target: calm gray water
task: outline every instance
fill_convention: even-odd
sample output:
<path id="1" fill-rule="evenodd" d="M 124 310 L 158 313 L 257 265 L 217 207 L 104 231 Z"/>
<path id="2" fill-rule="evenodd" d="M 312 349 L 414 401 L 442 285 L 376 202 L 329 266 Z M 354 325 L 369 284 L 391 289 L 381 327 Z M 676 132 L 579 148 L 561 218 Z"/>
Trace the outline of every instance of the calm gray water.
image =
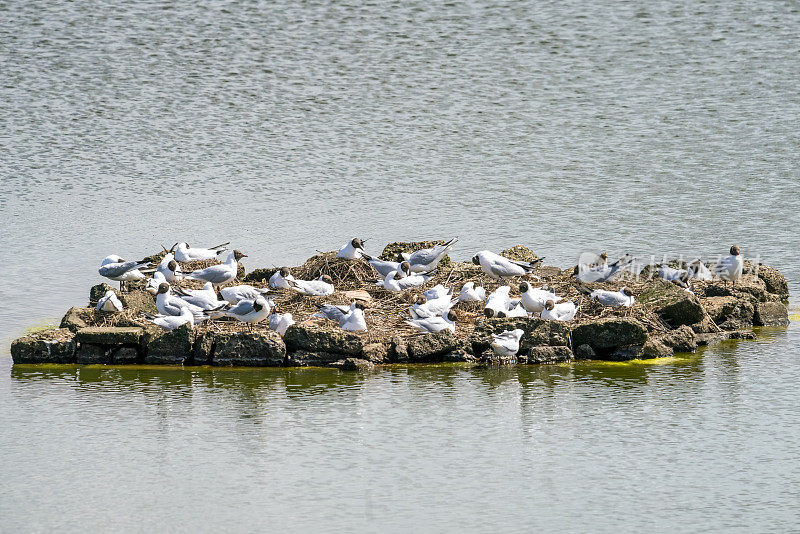
<path id="1" fill-rule="evenodd" d="M 525 3 L 327 2 L 49 2 L 0 1 L 0 345 L 0 530 L 336 530 L 519 530 L 786 530 L 797 527 L 800 343 L 797 327 L 763 334 L 760 342 L 725 345 L 659 365 L 595 364 L 486 371 L 456 367 L 387 370 L 363 377 L 328 371 L 11 368 L 7 342 L 30 326 L 56 320 L 68 306 L 85 302 L 101 258 L 112 253 L 136 257 L 181 240 L 206 246 L 229 240 L 249 255 L 247 267 L 293 263 L 359 235 L 375 253 L 389 240 L 460 236 L 455 257 L 523 242 L 564 267 L 585 250 L 640 254 L 718 254 L 734 243 L 785 272 L 796 295 L 799 287 L 800 167 L 800 9 L 795 2 L 602 2 L 597 0 Z"/>

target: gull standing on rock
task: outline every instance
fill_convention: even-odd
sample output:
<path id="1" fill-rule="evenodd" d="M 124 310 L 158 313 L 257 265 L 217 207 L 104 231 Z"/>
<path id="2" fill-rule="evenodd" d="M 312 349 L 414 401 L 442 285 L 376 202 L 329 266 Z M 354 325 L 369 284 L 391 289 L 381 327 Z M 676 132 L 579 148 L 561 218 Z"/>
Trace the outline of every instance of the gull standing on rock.
<path id="1" fill-rule="evenodd" d="M 165 315 L 155 315 L 144 313 L 143 315 L 148 321 L 153 323 L 167 331 L 171 331 L 187 323 L 193 328 L 195 323 L 192 311 L 188 308 L 183 308 L 178 316 Z"/>
<path id="2" fill-rule="evenodd" d="M 230 252 L 225 263 L 210 266 L 204 269 L 197 270 L 185 276 L 187 279 L 198 280 L 206 282 L 211 282 L 215 287 L 226 283 L 236 278 L 238 267 L 238 260 L 248 256 L 238 250 Z"/>
<path id="3" fill-rule="evenodd" d="M 307 281 L 303 280 L 287 280 L 288 283 L 291 288 L 303 294 L 311 296 L 324 296 L 332 294 L 334 291 L 333 281 L 331 277 L 327 275 L 322 275 L 316 280 Z"/>
<path id="4" fill-rule="evenodd" d="M 269 289 L 263 288 L 256 288 L 250 285 L 239 285 L 235 286 L 220 288 L 220 293 L 223 299 L 224 299 L 231 304 L 236 304 L 242 300 L 254 300 L 259 296 L 265 296 L 269 291 Z"/>
<path id="5" fill-rule="evenodd" d="M 740 248 L 736 245 L 733 245 L 730 249 L 730 254 L 722 259 L 715 265 L 714 274 L 720 279 L 726 281 L 732 281 L 734 289 L 736 281 L 741 280 L 743 272 L 743 259 L 740 252 Z"/>
<path id="6" fill-rule="evenodd" d="M 474 282 L 470 281 L 463 285 L 457 299 L 458 302 L 484 302 L 486 298 L 486 293 L 484 288 L 480 286 L 476 287 Z"/>
<path id="7" fill-rule="evenodd" d="M 119 312 L 123 311 L 123 305 L 113 290 L 108 290 L 102 298 L 100 298 L 96 306 L 96 311 L 115 312 Z"/>
<path id="8" fill-rule="evenodd" d="M 287 267 L 282 267 L 276 271 L 272 275 L 269 280 L 269 286 L 276 289 L 292 289 L 288 282 L 294 280 L 294 278 Z"/>
<path id="9" fill-rule="evenodd" d="M 170 251 L 174 251 L 175 259 L 180 262 L 186 262 L 213 259 L 226 250 L 225 247 L 230 244 L 227 243 L 206 249 L 204 248 L 191 248 L 186 242 L 175 244 Z"/>
<path id="10" fill-rule="evenodd" d="M 580 305 L 580 300 L 577 302 L 566 302 L 557 304 L 552 300 L 548 300 L 544 309 L 541 313 L 541 318 L 546 320 L 569 321 L 574 318 Z"/>
<path id="11" fill-rule="evenodd" d="M 601 305 L 615 308 L 624 307 L 629 307 L 633 305 L 635 301 L 633 294 L 627 287 L 623 287 L 618 291 L 611 291 L 599 289 L 594 290 L 582 284 L 577 286 L 580 292 L 586 295 L 590 298 L 598 301 Z"/>
<path id="12" fill-rule="evenodd" d="M 533 262 L 526 262 L 511 260 L 487 250 L 484 250 L 477 253 L 472 259 L 473 263 L 480 266 L 482 271 L 487 274 L 490 278 L 503 280 L 504 278 L 523 275 L 531 272 L 534 268 L 540 264 L 543 258 L 538 259 Z"/>
<path id="13" fill-rule="evenodd" d="M 457 241 L 457 236 L 444 244 L 438 244 L 431 248 L 419 250 L 411 253 L 401 253 L 401 257 L 409 263 L 411 272 L 416 273 L 422 273 L 429 272 L 435 269 L 444 256 Z"/>
<path id="14" fill-rule="evenodd" d="M 455 321 L 458 319 L 456 314 L 452 309 L 444 312 L 441 316 L 417 319 L 406 320 L 405 322 L 413 327 L 422 333 L 435 333 L 446 329 L 455 332 Z"/>
<path id="15" fill-rule="evenodd" d="M 104 258 L 98 271 L 101 276 L 120 282 L 120 290 L 122 291 L 124 282 L 129 281 L 137 281 L 146 280 L 145 275 L 138 269 L 149 266 L 149 262 L 145 261 L 133 261 L 127 262 L 118 255 L 111 255 Z"/>
<path id="16" fill-rule="evenodd" d="M 543 310 L 545 305 L 548 300 L 552 300 L 557 303 L 564 298 L 559 297 L 545 287 L 537 288 L 532 287 L 530 283 L 526 282 L 522 282 L 519 287 L 521 298 L 521 303 L 527 312 L 539 313 Z"/>
<path id="17" fill-rule="evenodd" d="M 493 339 L 491 346 L 494 354 L 500 358 L 505 359 L 515 356 L 519 350 L 520 346 L 520 341 L 524 331 L 520 329 L 505 331 L 499 334 L 492 334 Z"/>
<path id="18" fill-rule="evenodd" d="M 363 252 L 363 241 L 358 238 L 354 238 L 338 250 L 336 257 L 341 259 L 352 260 L 361 259 Z"/>

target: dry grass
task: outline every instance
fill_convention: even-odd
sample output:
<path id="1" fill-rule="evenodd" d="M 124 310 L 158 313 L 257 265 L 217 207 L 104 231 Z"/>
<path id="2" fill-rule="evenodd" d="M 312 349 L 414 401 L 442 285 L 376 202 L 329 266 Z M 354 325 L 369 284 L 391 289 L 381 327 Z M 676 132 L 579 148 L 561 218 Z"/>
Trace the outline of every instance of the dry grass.
<path id="1" fill-rule="evenodd" d="M 335 294 L 325 297 L 309 297 L 292 290 L 272 290 L 269 296 L 276 303 L 278 313 L 291 313 L 297 323 L 335 324 L 322 318 L 313 318 L 318 311 L 317 305 L 328 304 L 350 305 L 357 292 L 369 305 L 365 313 L 369 331 L 363 334 L 366 342 L 386 342 L 394 335 L 407 336 L 416 335 L 416 331 L 403 321 L 415 296 L 439 283 L 452 288 L 455 297 L 464 283 L 471 281 L 486 288 L 487 295 L 501 285 L 500 281 L 492 280 L 482 273 L 480 267 L 468 262 L 440 266 L 437 273 L 422 287 L 401 292 L 391 292 L 375 285 L 378 276 L 365 261 L 336 259 L 335 252 L 324 252 L 311 257 L 301 266 L 290 268 L 296 279 L 315 279 L 324 273 L 334 280 Z M 577 300 L 581 296 L 571 269 L 564 271 L 556 267 L 541 266 L 532 273 L 509 280 L 512 298 L 519 297 L 519 283 L 524 280 L 535 286 L 546 285 L 557 294 L 568 300 Z M 668 328 L 655 313 L 638 303 L 630 308 L 611 309 L 584 297 L 578 314 L 571 324 L 579 324 L 600 318 L 617 317 L 636 318 L 653 331 L 664 331 Z M 466 339 L 483 317 L 483 306 L 478 303 L 459 303 L 455 308 L 459 318 L 456 328 L 456 335 Z M 149 325 L 136 310 L 127 310 L 118 314 L 95 314 L 99 325 Z M 218 319 L 203 324 L 198 329 L 229 332 L 267 329 L 266 321 L 253 327 L 228 319 Z M 590 288 L 600 288 L 614 290 L 627 286 L 638 296 L 648 281 L 620 280 L 615 282 L 587 284 Z M 181 264 L 185 272 L 219 263 L 214 260 Z M 198 281 L 185 280 L 175 285 L 184 288 L 198 289 L 204 285 Z M 255 287 L 266 287 L 266 280 L 248 282 Z M 514 255 L 525 255 L 521 247 L 513 247 Z"/>

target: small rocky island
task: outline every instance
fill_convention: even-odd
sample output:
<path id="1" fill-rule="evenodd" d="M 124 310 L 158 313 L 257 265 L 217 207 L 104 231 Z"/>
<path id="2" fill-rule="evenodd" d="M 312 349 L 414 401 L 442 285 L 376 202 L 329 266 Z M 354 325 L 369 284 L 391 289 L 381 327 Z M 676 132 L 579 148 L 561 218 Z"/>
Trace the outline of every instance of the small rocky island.
<path id="1" fill-rule="evenodd" d="M 575 359 L 626 360 L 664 357 L 724 339 L 754 339 L 753 326 L 787 326 L 788 285 L 781 272 L 771 267 L 744 261 L 744 274 L 737 283 L 693 280 L 691 291 L 656 276 L 655 267 L 646 267 L 638 274 L 626 272 L 612 281 L 584 284 L 591 289 L 618 290 L 625 285 L 636 298 L 631 307 L 609 307 L 583 296 L 577 315 L 570 321 L 545 320 L 537 316 L 513 317 L 485 317 L 483 302 L 460 302 L 455 305 L 456 329 L 420 335 L 403 317 L 422 291 L 440 284 L 457 290 L 470 281 L 483 286 L 488 293 L 507 282 L 511 287 L 511 297 L 518 296 L 520 281 L 546 286 L 564 299 L 577 301 L 582 295 L 576 282 L 577 269 L 539 265 L 529 273 L 503 282 L 487 277 L 477 264 L 453 262 L 445 255 L 432 277 L 421 287 L 392 292 L 374 283 L 378 277 L 366 261 L 338 259 L 335 251 L 314 256 L 300 266 L 288 269 L 299 280 L 312 280 L 324 275 L 331 277 L 336 292 L 326 296 L 307 296 L 291 289 L 271 289 L 268 296 L 282 313 L 290 312 L 296 322 L 287 328 L 283 336 L 268 328 L 266 321 L 252 325 L 225 319 L 210 320 L 192 328 L 189 323 L 167 332 L 145 319 L 144 314 L 157 314 L 154 295 L 145 290 L 145 282 L 127 282 L 123 293 L 103 283 L 91 288 L 87 307 L 72 307 L 61 320 L 60 328 L 32 332 L 12 342 L 11 353 L 15 364 L 139 364 L 240 366 L 330 366 L 345 369 L 367 369 L 377 364 L 449 362 L 474 362 L 488 364 L 533 364 L 567 362 Z M 341 329 L 337 323 L 319 316 L 318 304 L 348 305 L 355 300 L 365 303 L 366 332 L 351 332 Z M 490 347 L 495 334 L 522 329 L 519 349 L 514 355 L 498 356 Z M 247 274 L 241 264 L 233 284 L 246 284 L 265 289 L 276 268 L 255 269 Z M 440 242 L 389 243 L 379 259 L 399 262 L 399 253 L 419 250 Z M 536 253 L 519 245 L 500 253 L 504 258 L 536 263 Z M 96 311 L 97 302 L 111 290 L 123 305 L 123 311 Z M 218 263 L 215 259 L 185 263 L 184 272 Z M 175 284 L 180 289 L 199 289 L 203 282 L 185 279 Z M 159 263 L 167 251 L 145 258 L 152 263 Z M 676 260 L 669 263 L 672 268 L 686 268 L 686 264 Z"/>

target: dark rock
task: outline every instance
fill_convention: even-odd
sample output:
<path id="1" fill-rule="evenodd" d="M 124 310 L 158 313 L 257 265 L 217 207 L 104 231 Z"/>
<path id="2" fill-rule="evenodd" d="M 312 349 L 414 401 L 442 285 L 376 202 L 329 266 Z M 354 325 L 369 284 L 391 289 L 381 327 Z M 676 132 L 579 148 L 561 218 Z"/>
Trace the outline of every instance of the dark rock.
<path id="1" fill-rule="evenodd" d="M 439 332 L 414 336 L 407 339 L 407 347 L 408 360 L 411 362 L 431 362 L 442 361 L 442 357 L 447 354 L 461 348 L 462 343 L 450 330 L 443 330 Z"/>
<path id="2" fill-rule="evenodd" d="M 105 283 L 101 283 L 91 287 L 90 291 L 88 308 L 89 307 L 93 309 L 96 308 L 98 301 L 110 290 L 114 292 L 118 298 L 120 296 L 120 292 L 116 289 Z"/>
<path id="3" fill-rule="evenodd" d="M 575 350 L 575 356 L 580 359 L 596 359 L 596 353 L 589 344 L 583 344 L 578 346 Z"/>
<path id="4" fill-rule="evenodd" d="M 575 327 L 572 333 L 573 346 L 589 345 L 601 359 L 612 349 L 632 345 L 643 345 L 647 339 L 647 330 L 641 323 L 634 319 L 622 318 L 607 318 L 585 323 Z"/>
<path id="5" fill-rule="evenodd" d="M 283 339 L 289 352 L 294 352 L 300 350 L 312 352 L 325 352 L 357 356 L 362 355 L 363 345 L 363 339 L 354 333 L 345 331 L 337 327 L 304 325 L 295 324 L 288 328 Z"/>
<path id="6" fill-rule="evenodd" d="M 312 352 L 300 350 L 288 354 L 285 361 L 285 366 L 296 367 L 302 367 L 313 366 L 317 367 L 330 365 L 337 361 L 342 360 L 342 355 L 340 354 L 325 352 Z"/>
<path id="7" fill-rule="evenodd" d="M 722 331 L 715 323 L 712 318 L 708 315 L 706 315 L 703 320 L 690 326 L 696 334 L 703 334 L 716 333 Z"/>
<path id="8" fill-rule="evenodd" d="M 74 333 L 93 324 L 95 316 L 95 312 L 93 308 L 75 307 L 71 307 L 62 319 L 59 327 L 67 329 Z"/>
<path id="9" fill-rule="evenodd" d="M 87 327 L 79 330 L 75 335 L 75 341 L 79 344 L 85 343 L 99 345 L 138 345 L 143 332 L 143 328 L 125 327 Z"/>
<path id="10" fill-rule="evenodd" d="M 112 350 L 102 345 L 86 344 L 81 344 L 76 351 L 76 363 L 81 364 L 112 364 Z"/>
<path id="11" fill-rule="evenodd" d="M 526 357 L 528 364 L 532 364 L 553 363 L 573 361 L 575 356 L 568 346 L 536 346 L 530 348 Z"/>
<path id="12" fill-rule="evenodd" d="M 523 317 L 519 318 L 495 318 L 485 319 L 479 322 L 470 337 L 469 342 L 474 355 L 480 356 L 486 351 L 491 349 L 492 335 L 516 329 L 522 329 L 524 333 L 520 341 L 520 354 L 527 354 L 530 348 L 538 346 L 565 346 L 569 344 L 570 327 L 567 323 L 555 321 L 549 321 L 536 317 Z"/>
<path id="13" fill-rule="evenodd" d="M 749 330 L 736 330 L 732 331 L 722 331 L 714 333 L 709 333 L 697 334 L 696 339 L 698 345 L 704 346 L 713 344 L 720 341 L 735 339 L 744 340 L 755 340 L 756 338 L 755 334 Z"/>
<path id="14" fill-rule="evenodd" d="M 156 314 L 158 313 L 155 302 L 154 296 L 143 290 L 132 290 L 121 294 L 120 299 L 125 309 L 132 309 L 147 313 Z"/>
<path id="15" fill-rule="evenodd" d="M 384 249 L 378 259 L 389 261 L 402 261 L 402 257 L 399 253 L 411 253 L 418 250 L 431 248 L 438 244 L 443 244 L 447 241 L 422 241 L 418 242 L 397 242 L 389 243 Z M 439 267 L 444 267 L 450 264 L 450 257 L 446 254 L 439 263 Z"/>
<path id="16" fill-rule="evenodd" d="M 210 365 L 213 363 L 214 341 L 214 334 L 211 332 L 204 332 L 199 335 L 196 340 L 193 347 L 193 352 L 192 363 L 195 365 Z"/>
<path id="17" fill-rule="evenodd" d="M 478 359 L 483 363 L 497 365 L 511 365 L 519 363 L 528 363 L 528 356 L 524 356 L 520 359 L 516 354 L 512 355 L 501 355 L 497 354 L 493 351 L 484 351 Z"/>
<path id="18" fill-rule="evenodd" d="M 374 363 L 387 363 L 390 361 L 389 357 L 391 346 L 385 343 L 371 343 L 364 345 L 362 353 L 363 358 Z"/>
<path id="19" fill-rule="evenodd" d="M 11 354 L 14 364 L 29 364 L 52 363 L 66 364 L 75 362 L 75 345 L 72 332 L 66 329 L 59 329 L 31 333 L 13 341 L 11 345 Z"/>
<path id="20" fill-rule="evenodd" d="M 446 362 L 475 362 L 476 358 L 463 349 L 461 349 L 445 354 L 441 357 L 441 361 Z"/>
<path id="21" fill-rule="evenodd" d="M 409 361 L 409 357 L 407 347 L 407 338 L 397 335 L 396 335 L 391 338 L 390 351 L 389 353 L 390 361 L 396 363 L 405 363 Z"/>
<path id="22" fill-rule="evenodd" d="M 716 282 L 706 286 L 704 290 L 704 297 L 710 297 L 731 296 L 740 299 L 749 300 L 754 303 L 758 302 L 773 301 L 779 300 L 778 295 L 773 295 L 767 292 L 765 283 L 759 278 L 755 276 L 746 275 L 734 285 L 729 283 Z"/>
<path id="23" fill-rule="evenodd" d="M 753 303 L 746 299 L 742 299 L 732 296 L 721 296 L 717 297 L 707 297 L 702 299 L 702 303 L 708 314 L 720 329 L 725 330 L 735 330 L 752 326 L 755 309 Z"/>
<path id="24" fill-rule="evenodd" d="M 700 302 L 696 296 L 687 292 L 671 283 L 659 278 L 650 281 L 638 297 L 639 302 L 656 312 L 665 321 L 673 327 L 698 323 L 704 318 L 705 312 Z"/>
<path id="25" fill-rule="evenodd" d="M 284 362 L 286 354 L 286 346 L 278 333 L 272 331 L 264 332 L 239 332 L 227 334 L 215 334 L 215 343 L 213 359 L 213 364 L 223 366 L 281 366 Z"/>
<path id="26" fill-rule="evenodd" d="M 371 362 L 363 359 L 353 358 L 347 358 L 342 360 L 338 360 L 330 364 L 330 366 L 345 371 L 369 371 L 374 369 L 375 365 Z"/>
<path id="27" fill-rule="evenodd" d="M 684 325 L 676 329 L 668 332 L 656 338 L 666 346 L 677 352 L 693 352 L 697 349 L 698 345 L 696 341 L 696 335 L 693 329 L 688 326 Z"/>
<path id="28" fill-rule="evenodd" d="M 515 261 L 532 262 L 539 260 L 539 257 L 529 248 L 522 245 L 516 245 L 499 253 L 504 257 Z"/>
<path id="29" fill-rule="evenodd" d="M 789 290 L 787 280 L 777 269 L 763 264 L 756 265 L 746 260 L 744 266 L 745 272 L 754 272 L 764 282 L 766 291 L 771 294 L 777 295 L 780 300 L 788 300 L 789 296 Z"/>
<path id="30" fill-rule="evenodd" d="M 755 306 L 755 310 L 753 318 L 753 324 L 757 326 L 786 326 L 789 324 L 788 311 L 787 307 L 781 302 L 760 302 Z"/>
<path id="31" fill-rule="evenodd" d="M 194 341 L 194 332 L 189 324 L 185 324 L 176 329 L 156 337 L 148 342 L 146 349 L 145 363 L 152 364 L 180 365 L 191 361 Z"/>
<path id="32" fill-rule="evenodd" d="M 242 277 L 242 281 L 246 283 L 257 282 L 268 282 L 270 278 L 279 268 L 262 268 L 256 269 Z"/>
<path id="33" fill-rule="evenodd" d="M 673 356 L 674 353 L 673 348 L 664 343 L 663 339 L 655 337 L 651 337 L 643 344 L 639 359 L 649 359 Z"/>
<path id="34" fill-rule="evenodd" d="M 119 347 L 113 350 L 111 354 L 112 363 L 121 365 L 130 364 L 136 364 L 140 362 L 139 353 L 138 348 L 125 346 L 123 347 Z"/>

